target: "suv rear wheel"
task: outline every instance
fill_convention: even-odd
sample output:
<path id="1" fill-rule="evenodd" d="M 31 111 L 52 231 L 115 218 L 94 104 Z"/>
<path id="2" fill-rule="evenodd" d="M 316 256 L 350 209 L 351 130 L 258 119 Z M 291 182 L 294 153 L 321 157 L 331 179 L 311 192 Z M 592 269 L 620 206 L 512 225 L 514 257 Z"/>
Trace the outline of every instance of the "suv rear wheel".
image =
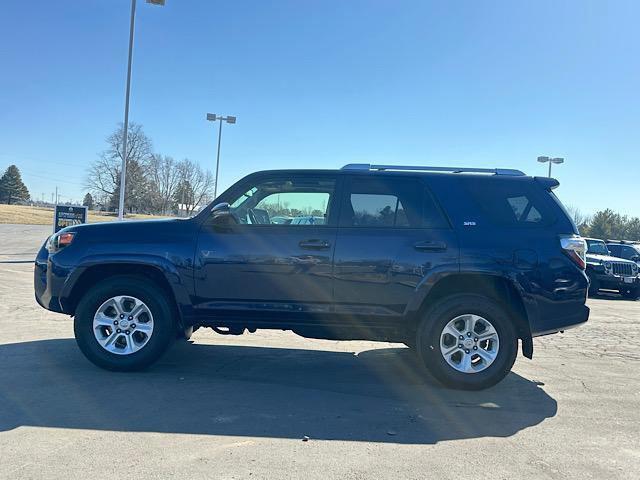
<path id="1" fill-rule="evenodd" d="M 445 298 L 427 312 L 419 327 L 417 335 L 418 351 L 424 364 L 439 381 L 449 387 L 468 390 L 477 390 L 489 387 L 501 381 L 509 372 L 515 360 L 517 352 L 517 336 L 511 320 L 504 308 L 497 302 L 489 298 L 473 294 L 463 294 Z"/>
<path id="2" fill-rule="evenodd" d="M 126 371 L 142 369 L 154 362 L 163 354 L 175 336 L 176 328 L 173 319 L 172 310 L 160 289 L 149 283 L 148 279 L 128 276 L 111 277 L 98 284 L 88 291 L 79 302 L 74 320 L 74 330 L 76 341 L 81 351 L 90 361 L 98 366 L 109 370 Z"/>

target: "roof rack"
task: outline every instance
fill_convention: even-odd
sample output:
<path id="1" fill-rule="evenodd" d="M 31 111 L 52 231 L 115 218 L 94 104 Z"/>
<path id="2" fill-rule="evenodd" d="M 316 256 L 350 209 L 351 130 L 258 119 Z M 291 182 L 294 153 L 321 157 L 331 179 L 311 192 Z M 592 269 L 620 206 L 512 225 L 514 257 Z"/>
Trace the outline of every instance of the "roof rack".
<path id="1" fill-rule="evenodd" d="M 523 176 L 526 174 L 520 170 L 512 169 L 490 168 L 449 167 L 427 166 L 412 166 L 390 165 L 355 164 L 348 164 L 342 167 L 342 170 L 373 171 L 418 171 L 437 172 L 460 173 L 481 173 L 498 175 L 517 176 Z"/>

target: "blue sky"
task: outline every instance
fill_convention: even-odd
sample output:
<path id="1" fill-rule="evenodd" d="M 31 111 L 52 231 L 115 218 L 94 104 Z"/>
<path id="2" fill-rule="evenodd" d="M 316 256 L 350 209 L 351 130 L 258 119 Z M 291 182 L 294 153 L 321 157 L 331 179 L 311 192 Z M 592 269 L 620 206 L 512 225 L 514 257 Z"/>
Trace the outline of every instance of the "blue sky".
<path id="1" fill-rule="evenodd" d="M 206 111 L 238 116 L 238 124 L 224 127 L 220 182 L 223 189 L 245 174 L 258 169 L 301 167 L 338 167 L 351 162 L 512 167 L 534 175 L 546 175 L 546 167 L 534 161 L 538 155 L 564 156 L 567 162 L 555 169 L 561 199 L 587 213 L 606 207 L 640 216 L 640 1 L 521 1 L 477 2 L 373 0 L 262 1 L 168 0 L 164 8 L 138 2 L 130 120 L 142 124 L 158 152 L 180 159 L 188 157 L 213 170 L 216 142 L 214 126 L 205 120 Z M 33 197 L 48 196 L 58 184 L 63 200 L 82 198 L 85 167 L 104 149 L 106 136 L 122 121 L 128 33 L 129 0 L 28 1 L 7 0 L 0 16 L 0 170 L 12 163 L 19 165 Z"/>

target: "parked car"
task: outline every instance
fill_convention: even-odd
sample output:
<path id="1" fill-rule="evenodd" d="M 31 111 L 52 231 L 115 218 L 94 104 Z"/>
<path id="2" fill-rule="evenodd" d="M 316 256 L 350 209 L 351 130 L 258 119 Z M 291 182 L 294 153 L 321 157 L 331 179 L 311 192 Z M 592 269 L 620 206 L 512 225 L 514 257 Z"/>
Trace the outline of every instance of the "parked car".
<path id="1" fill-rule="evenodd" d="M 606 244 L 612 256 L 633 261 L 640 267 L 640 242 L 626 241 L 622 240 L 607 240 Z"/>
<path id="2" fill-rule="evenodd" d="M 633 261 L 612 256 L 604 240 L 591 238 L 587 238 L 587 252 L 586 257 L 587 265 L 586 272 L 590 280 L 589 295 L 596 295 L 600 289 L 616 290 L 621 293 L 624 297 L 635 299 L 640 296 L 640 278 L 638 275 L 638 265 Z"/>
<path id="3" fill-rule="evenodd" d="M 34 274 L 36 300 L 45 308 L 73 316 L 76 341 L 83 354 L 96 365 L 111 370 L 138 370 L 157 360 L 176 336 L 188 337 L 195 327 L 211 327 L 218 333 L 236 335 L 261 329 L 288 329 L 307 338 L 404 342 L 416 351 L 421 365 L 447 386 L 476 390 L 496 384 L 512 369 L 520 339 L 524 357 L 533 358 L 533 337 L 559 332 L 586 322 L 590 311 L 585 304 L 589 282 L 584 270 L 586 245 L 552 190 L 559 185 L 555 179 L 526 176 L 518 170 L 466 168 L 353 165 L 336 170 L 288 170 L 257 172 L 237 182 L 194 218 L 81 225 L 66 228 L 51 237 L 37 255 Z M 267 212 L 275 204 L 288 205 L 292 210 L 325 212 L 321 223 L 273 224 Z"/>
<path id="4" fill-rule="evenodd" d="M 324 217 L 318 216 L 300 216 L 293 218 L 291 223 L 294 225 L 324 225 L 325 221 Z"/>
<path id="5" fill-rule="evenodd" d="M 293 217 L 283 216 L 275 216 L 270 218 L 270 223 L 275 224 L 289 224 L 293 221 Z"/>

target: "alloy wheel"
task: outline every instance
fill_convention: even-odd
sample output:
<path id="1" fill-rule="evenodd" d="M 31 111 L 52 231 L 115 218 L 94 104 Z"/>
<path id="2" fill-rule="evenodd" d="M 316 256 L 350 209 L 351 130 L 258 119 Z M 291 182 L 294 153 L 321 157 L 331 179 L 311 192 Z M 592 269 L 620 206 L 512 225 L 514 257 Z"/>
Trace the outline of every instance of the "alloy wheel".
<path id="1" fill-rule="evenodd" d="M 450 366 L 459 372 L 471 374 L 483 371 L 489 367 L 496 359 L 499 349 L 499 337 L 495 328 L 489 320 L 474 314 L 462 314 L 449 321 L 442 330 L 440 337 L 440 350 L 443 357 Z"/>
<path id="2" fill-rule="evenodd" d="M 152 314 L 148 306 L 139 299 L 131 296 L 116 296 L 108 299 L 97 309 L 93 321 L 93 333 L 100 346 L 111 353 L 121 355 L 130 355 L 142 349 L 149 341 L 153 333 L 154 323 Z"/>

